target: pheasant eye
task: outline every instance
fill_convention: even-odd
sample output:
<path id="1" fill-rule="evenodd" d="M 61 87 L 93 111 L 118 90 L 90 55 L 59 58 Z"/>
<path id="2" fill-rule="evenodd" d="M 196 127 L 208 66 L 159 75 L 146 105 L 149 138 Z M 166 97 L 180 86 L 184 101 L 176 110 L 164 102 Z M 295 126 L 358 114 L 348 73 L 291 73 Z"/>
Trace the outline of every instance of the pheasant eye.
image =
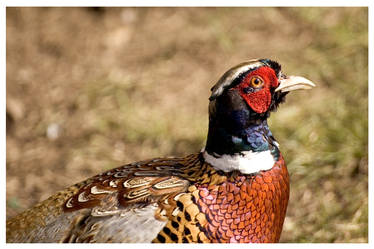
<path id="1" fill-rule="evenodd" d="M 255 88 L 259 88 L 262 87 L 263 83 L 262 77 L 261 79 L 259 76 L 255 76 L 251 78 L 250 82 L 251 86 Z"/>

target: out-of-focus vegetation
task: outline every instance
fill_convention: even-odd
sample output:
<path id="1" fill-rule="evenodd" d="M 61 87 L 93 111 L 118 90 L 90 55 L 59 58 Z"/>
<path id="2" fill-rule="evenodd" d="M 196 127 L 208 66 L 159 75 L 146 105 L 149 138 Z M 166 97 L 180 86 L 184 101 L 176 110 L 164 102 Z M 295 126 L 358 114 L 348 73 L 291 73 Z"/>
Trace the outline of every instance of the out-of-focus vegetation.
<path id="1" fill-rule="evenodd" d="M 204 144 L 208 123 L 207 108 L 210 88 L 225 70 L 238 63 L 253 58 L 271 58 L 281 62 L 285 74 L 306 76 L 319 86 L 311 91 L 293 93 L 270 119 L 271 130 L 279 142 L 291 175 L 291 195 L 281 242 L 368 242 L 368 8 L 7 8 L 7 206 L 7 218 L 14 215 L 57 191 L 102 171 L 129 162 L 159 156 L 180 156 L 199 151 Z"/>

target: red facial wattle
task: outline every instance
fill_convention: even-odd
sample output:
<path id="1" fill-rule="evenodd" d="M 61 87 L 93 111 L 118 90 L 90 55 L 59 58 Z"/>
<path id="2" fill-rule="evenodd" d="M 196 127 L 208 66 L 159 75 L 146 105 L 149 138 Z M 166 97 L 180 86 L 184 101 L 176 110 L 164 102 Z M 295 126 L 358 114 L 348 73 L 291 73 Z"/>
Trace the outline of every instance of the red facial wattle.
<path id="1" fill-rule="evenodd" d="M 269 67 L 262 67 L 250 73 L 249 73 L 235 89 L 239 90 L 239 92 L 242 97 L 253 110 L 258 113 L 263 113 L 267 111 L 271 103 L 271 93 L 270 88 L 276 88 L 279 84 L 276 76 L 274 70 Z M 251 87 L 251 80 L 253 76 L 258 76 L 263 79 L 264 83 L 262 87 L 258 89 Z M 253 93 L 245 90 L 249 88 L 253 88 Z"/>
<path id="2" fill-rule="evenodd" d="M 242 93 L 241 94 L 244 99 L 253 110 L 258 113 L 262 113 L 266 112 L 270 105 L 271 101 L 271 94 L 269 90 L 270 89 L 263 89 L 261 90 L 253 93 L 249 96 L 248 94 Z"/>

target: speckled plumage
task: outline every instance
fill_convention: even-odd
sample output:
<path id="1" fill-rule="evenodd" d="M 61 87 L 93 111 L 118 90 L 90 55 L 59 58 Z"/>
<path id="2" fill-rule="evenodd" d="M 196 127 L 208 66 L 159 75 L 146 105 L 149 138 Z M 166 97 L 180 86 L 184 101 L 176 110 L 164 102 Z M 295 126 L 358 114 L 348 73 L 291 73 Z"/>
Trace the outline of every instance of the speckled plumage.
<path id="1" fill-rule="evenodd" d="M 253 60 L 239 65 L 226 72 L 212 89 L 209 110 L 209 128 L 207 144 L 202 152 L 179 158 L 157 158 L 125 165 L 102 173 L 58 193 L 30 209 L 7 221 L 6 241 L 11 242 L 137 242 L 221 243 L 275 242 L 279 240 L 286 212 L 289 195 L 289 176 L 277 143 L 269 129 L 266 120 L 270 114 L 283 100 L 289 89 L 306 88 L 314 85 L 300 77 L 298 82 L 289 80 L 280 70 L 280 65 L 270 60 Z M 262 161 L 257 156 L 266 153 L 270 166 L 261 165 Z M 232 165 L 224 165 L 241 157 L 248 157 Z"/>

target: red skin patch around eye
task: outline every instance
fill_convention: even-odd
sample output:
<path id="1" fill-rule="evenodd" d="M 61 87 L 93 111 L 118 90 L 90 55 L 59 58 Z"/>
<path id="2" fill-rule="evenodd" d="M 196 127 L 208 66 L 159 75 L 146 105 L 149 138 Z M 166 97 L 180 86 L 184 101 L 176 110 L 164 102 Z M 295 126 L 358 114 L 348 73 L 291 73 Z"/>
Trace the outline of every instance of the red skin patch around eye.
<path id="1" fill-rule="evenodd" d="M 275 74 L 274 70 L 269 67 L 262 67 L 248 74 L 239 85 L 233 88 L 239 90 L 240 94 L 247 103 L 255 112 L 259 113 L 263 113 L 267 111 L 270 105 L 271 101 L 271 94 L 270 89 L 278 87 L 278 80 Z M 250 82 L 251 78 L 256 75 L 259 76 L 264 80 L 264 84 L 261 90 L 251 93 L 245 93 L 244 90 L 245 88 L 250 87 Z"/>

